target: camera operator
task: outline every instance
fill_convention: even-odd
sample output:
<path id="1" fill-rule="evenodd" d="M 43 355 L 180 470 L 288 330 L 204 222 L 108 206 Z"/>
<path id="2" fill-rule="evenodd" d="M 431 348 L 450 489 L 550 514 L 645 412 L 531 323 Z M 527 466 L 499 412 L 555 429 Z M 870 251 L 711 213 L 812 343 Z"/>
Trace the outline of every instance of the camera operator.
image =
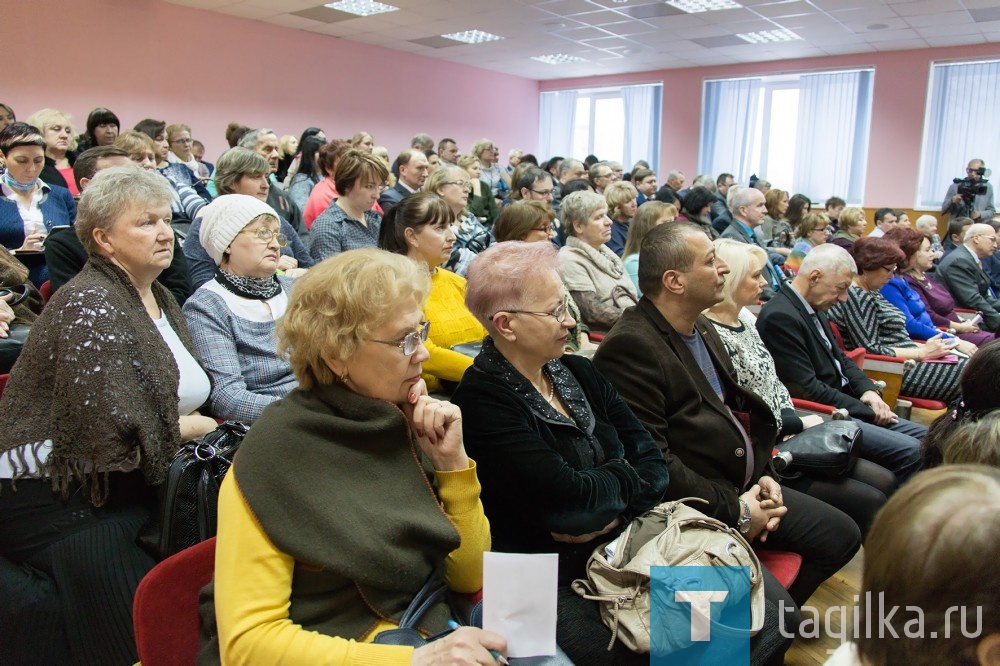
<path id="1" fill-rule="evenodd" d="M 974 159 L 969 162 L 964 179 L 955 179 L 949 188 L 942 206 L 942 213 L 950 213 L 951 218 L 962 217 L 969 217 L 975 221 L 990 221 L 995 214 L 994 197 L 992 185 L 984 177 L 986 172 L 985 165 L 982 159 Z"/>

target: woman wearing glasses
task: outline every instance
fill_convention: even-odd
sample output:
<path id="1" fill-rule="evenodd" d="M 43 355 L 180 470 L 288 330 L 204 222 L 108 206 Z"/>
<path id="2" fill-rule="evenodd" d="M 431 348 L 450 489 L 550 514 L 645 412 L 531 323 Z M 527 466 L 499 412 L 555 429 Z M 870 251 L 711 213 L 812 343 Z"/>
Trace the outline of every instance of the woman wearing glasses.
<path id="1" fill-rule="evenodd" d="M 658 503 L 668 483 L 667 465 L 655 442 L 617 393 L 586 359 L 564 354 L 568 332 L 576 323 L 568 311 L 555 248 L 550 243 L 502 242 L 483 252 L 470 266 L 466 304 L 489 333 L 482 350 L 453 395 L 453 402 L 462 409 L 465 442 L 479 465 L 483 504 L 492 529 L 494 551 L 559 554 L 558 644 L 575 663 L 643 663 L 649 656 L 632 654 L 618 642 L 610 653 L 611 631 L 600 621 L 597 605 L 578 596 L 569 588 L 573 578 L 585 578 L 588 557 L 599 542 L 612 540 L 633 518 Z"/>
<path id="2" fill-rule="evenodd" d="M 203 616 L 216 620 L 221 663 L 372 664 L 496 664 L 489 651 L 505 652 L 503 637 L 465 626 L 420 648 L 372 643 L 378 633 L 396 626 L 410 603 L 432 573 L 453 591 L 470 594 L 482 588 L 482 554 L 490 549 L 490 529 L 480 501 L 476 465 L 464 451 L 461 413 L 455 405 L 428 397 L 420 374 L 430 355 L 422 342 L 428 331 L 423 305 L 432 283 L 424 267 L 401 256 L 369 248 L 345 252 L 319 264 L 297 283 L 277 331 L 279 352 L 289 358 L 300 387 L 264 411 L 247 436 L 220 490 L 213 608 L 202 608 Z M 416 623 L 423 635 L 447 632 L 450 610 L 443 598 L 429 606 Z"/>
<path id="3" fill-rule="evenodd" d="M 429 357 L 423 365 L 423 376 L 430 391 L 449 390 L 447 382 L 452 386 L 459 381 L 472 362 L 472 357 L 454 350 L 454 346 L 481 342 L 487 333 L 465 306 L 466 280 L 441 266 L 451 257 L 455 241 L 453 209 L 440 197 L 428 191 L 409 196 L 388 211 L 382 225 L 379 240 L 379 248 L 406 256 L 425 267 L 430 273 L 431 287 L 424 310 L 425 318 L 432 323 L 428 345 Z"/>
<path id="4" fill-rule="evenodd" d="M 905 263 L 906 257 L 897 244 L 888 238 L 861 237 L 856 241 L 853 254 L 858 270 L 848 291 L 846 302 L 836 304 L 829 311 L 830 320 L 839 327 L 847 349 L 862 347 L 869 353 L 917 361 L 916 367 L 903 374 L 900 395 L 941 401 L 949 403 L 959 398 L 961 392 L 958 381 L 966 361 L 951 355 L 951 351 L 961 340 L 947 333 L 940 333 L 920 343 L 911 340 L 907 331 L 905 315 L 885 298 L 880 291 L 894 276 L 898 265 Z"/>
<path id="5" fill-rule="evenodd" d="M 200 232 L 200 242 L 217 265 L 214 278 L 203 285 L 186 301 L 183 310 L 197 351 L 212 381 L 211 412 L 215 417 L 250 424 L 256 420 L 266 406 L 289 393 L 297 384 L 290 363 L 276 354 L 275 327 L 287 307 L 292 279 L 276 275 L 281 249 L 288 241 L 273 210 L 266 203 L 248 195 L 230 194 L 218 197 L 202 211 Z"/>
<path id="6" fill-rule="evenodd" d="M 469 265 L 476 255 L 491 244 L 493 240 L 489 230 L 468 209 L 469 195 L 472 190 L 472 185 L 469 174 L 462 168 L 455 165 L 431 172 L 424 185 L 424 191 L 436 194 L 444 200 L 453 213 L 456 222 L 454 243 L 451 255 L 445 263 L 444 267 L 460 276 L 464 276 Z"/>

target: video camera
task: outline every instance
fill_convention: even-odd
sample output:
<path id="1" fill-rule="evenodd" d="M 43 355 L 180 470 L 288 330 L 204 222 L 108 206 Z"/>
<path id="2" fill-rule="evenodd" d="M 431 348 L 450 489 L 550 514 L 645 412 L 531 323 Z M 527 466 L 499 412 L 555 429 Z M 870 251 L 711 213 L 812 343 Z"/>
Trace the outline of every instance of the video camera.
<path id="1" fill-rule="evenodd" d="M 966 204 L 971 204 L 976 195 L 982 195 L 987 193 L 987 179 L 988 171 L 984 166 L 980 166 L 976 171 L 980 179 L 976 182 L 969 177 L 953 179 L 953 183 L 958 185 L 957 194 L 961 196 Z"/>

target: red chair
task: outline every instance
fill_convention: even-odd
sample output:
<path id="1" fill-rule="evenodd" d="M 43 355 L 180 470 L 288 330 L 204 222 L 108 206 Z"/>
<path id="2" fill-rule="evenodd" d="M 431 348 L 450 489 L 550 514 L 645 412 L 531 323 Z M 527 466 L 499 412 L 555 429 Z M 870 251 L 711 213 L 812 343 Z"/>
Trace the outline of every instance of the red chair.
<path id="1" fill-rule="evenodd" d="M 216 539 L 214 537 L 178 553 L 159 563 L 142 580 L 137 589 L 133 606 L 133 619 L 138 656 L 143 666 L 189 666 L 195 662 L 200 640 L 198 601 L 200 591 L 213 577 Z"/>
<path id="2" fill-rule="evenodd" d="M 9 374 L 2 374 L 0 377 L 0 396 L 2 396 L 4 390 L 10 376 Z"/>
<path id="3" fill-rule="evenodd" d="M 754 550 L 760 561 L 782 585 L 786 590 L 794 582 L 801 568 L 803 559 L 800 554 L 782 551 Z"/>
<path id="4" fill-rule="evenodd" d="M 50 280 L 47 280 L 41 284 L 39 288 L 39 292 L 42 298 L 44 305 L 48 303 L 52 295 L 52 286 Z"/>

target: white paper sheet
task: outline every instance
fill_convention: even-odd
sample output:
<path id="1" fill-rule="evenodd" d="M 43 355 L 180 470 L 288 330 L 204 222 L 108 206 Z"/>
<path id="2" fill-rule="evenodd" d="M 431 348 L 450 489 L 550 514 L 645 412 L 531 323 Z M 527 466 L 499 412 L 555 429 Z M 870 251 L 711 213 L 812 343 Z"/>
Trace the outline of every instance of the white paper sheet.
<path id="1" fill-rule="evenodd" d="M 556 651 L 556 639 L 558 558 L 556 554 L 525 554 L 489 552 L 484 554 L 483 628 L 504 636 L 507 641 L 509 658 L 555 655 Z"/>

